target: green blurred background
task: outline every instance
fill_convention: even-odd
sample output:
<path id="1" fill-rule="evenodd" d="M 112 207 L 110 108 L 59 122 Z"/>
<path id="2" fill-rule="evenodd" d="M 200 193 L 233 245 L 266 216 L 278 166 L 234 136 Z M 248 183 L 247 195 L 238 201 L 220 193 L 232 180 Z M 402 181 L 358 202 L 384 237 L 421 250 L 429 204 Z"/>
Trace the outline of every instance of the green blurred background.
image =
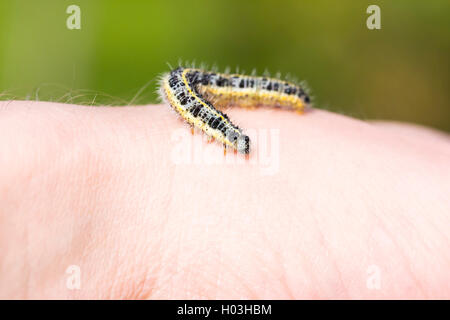
<path id="1" fill-rule="evenodd" d="M 450 36 L 450 0 L 414 1 L 410 0 L 382 1 L 210 1 L 180 1 L 48 0 L 0 0 L 0 99 L 35 99 L 87 104 L 140 104 L 156 102 L 156 80 L 159 74 L 169 69 L 167 63 L 176 66 L 179 60 L 215 64 L 222 70 L 228 66 L 249 72 L 255 68 L 260 74 L 264 71 L 287 73 L 307 81 L 314 97 L 316 106 L 365 119 L 384 119 L 414 122 L 450 131 L 449 62 Z M 381 30 L 368 30 L 366 26 L 366 9 L 371 3 L 381 6 Z M 67 30 L 66 25 L 66 8 L 73 3 L 81 7 L 81 30 Z"/>

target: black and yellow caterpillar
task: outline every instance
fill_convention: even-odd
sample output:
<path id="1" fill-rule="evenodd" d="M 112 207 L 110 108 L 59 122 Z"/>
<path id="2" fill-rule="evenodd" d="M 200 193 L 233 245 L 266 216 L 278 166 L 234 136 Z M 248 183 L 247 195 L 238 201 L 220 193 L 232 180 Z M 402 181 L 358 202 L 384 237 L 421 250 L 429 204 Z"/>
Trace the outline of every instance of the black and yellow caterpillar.
<path id="1" fill-rule="evenodd" d="M 203 71 L 199 69 L 179 67 L 162 76 L 160 87 L 161 96 L 166 101 L 192 126 L 200 129 L 213 138 L 223 143 L 225 147 L 229 146 L 244 154 L 248 154 L 250 150 L 250 139 L 242 130 L 231 122 L 228 116 L 218 109 L 231 105 L 236 105 L 244 107 L 252 107 L 262 105 L 290 108 L 300 113 L 310 104 L 310 98 L 302 87 L 293 83 L 272 78 L 251 76 L 236 74 L 227 74 Z"/>

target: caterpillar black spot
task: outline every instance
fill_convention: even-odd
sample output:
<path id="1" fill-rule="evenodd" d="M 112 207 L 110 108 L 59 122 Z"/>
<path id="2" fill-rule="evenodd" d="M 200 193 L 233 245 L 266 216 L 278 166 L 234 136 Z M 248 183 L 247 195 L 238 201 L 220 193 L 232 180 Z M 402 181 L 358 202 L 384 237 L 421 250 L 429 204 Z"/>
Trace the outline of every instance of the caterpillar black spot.
<path id="1" fill-rule="evenodd" d="M 218 109 L 231 105 L 236 105 L 249 108 L 261 105 L 290 108 L 300 113 L 310 104 L 310 98 L 301 86 L 287 81 L 266 77 L 258 77 L 245 75 L 210 72 L 199 69 L 179 67 L 163 75 L 160 84 L 160 93 L 163 99 L 192 126 L 200 129 L 209 136 L 244 154 L 250 154 L 250 139 L 238 126 L 234 125 L 226 114 Z"/>

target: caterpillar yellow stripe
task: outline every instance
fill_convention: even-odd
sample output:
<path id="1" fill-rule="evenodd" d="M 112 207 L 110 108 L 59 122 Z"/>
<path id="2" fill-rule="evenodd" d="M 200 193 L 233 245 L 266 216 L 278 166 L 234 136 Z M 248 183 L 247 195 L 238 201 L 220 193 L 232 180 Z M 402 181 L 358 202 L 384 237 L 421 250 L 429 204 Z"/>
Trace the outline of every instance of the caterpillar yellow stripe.
<path id="1" fill-rule="evenodd" d="M 310 98 L 302 87 L 296 84 L 278 79 L 235 74 L 229 74 L 210 72 L 199 69 L 179 67 L 163 75 L 160 84 L 160 92 L 163 99 L 192 126 L 200 129 L 209 136 L 238 151 L 244 154 L 250 154 L 250 139 L 240 128 L 232 123 L 228 116 L 218 109 L 231 105 L 236 105 L 244 107 L 252 107 L 261 105 L 290 108 L 300 113 L 310 104 Z"/>

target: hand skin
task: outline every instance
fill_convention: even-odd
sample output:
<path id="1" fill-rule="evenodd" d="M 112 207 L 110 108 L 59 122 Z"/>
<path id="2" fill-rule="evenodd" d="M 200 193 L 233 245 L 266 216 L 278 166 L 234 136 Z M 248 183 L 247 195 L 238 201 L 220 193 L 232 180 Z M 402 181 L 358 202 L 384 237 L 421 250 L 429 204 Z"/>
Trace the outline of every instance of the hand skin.
<path id="1" fill-rule="evenodd" d="M 309 299 L 450 298 L 450 140 L 447 135 L 412 126 L 366 122 L 315 109 L 301 116 L 289 111 L 264 109 L 254 110 L 231 109 L 226 112 L 241 128 L 279 129 L 277 156 L 280 164 L 274 172 L 265 175 L 258 163 L 250 164 L 261 147 L 255 143 L 248 163 L 235 164 L 176 163 L 174 133 L 189 133 L 189 127 L 166 106 L 156 105 L 129 107 L 88 107 L 44 102 L 0 101 L 0 298 L 5 299 L 197 299 Z M 71 265 L 80 266 L 80 289 L 67 288 L 72 275 L 66 272 Z M 199 132 L 190 140 L 222 153 L 221 144 L 206 144 Z"/>

